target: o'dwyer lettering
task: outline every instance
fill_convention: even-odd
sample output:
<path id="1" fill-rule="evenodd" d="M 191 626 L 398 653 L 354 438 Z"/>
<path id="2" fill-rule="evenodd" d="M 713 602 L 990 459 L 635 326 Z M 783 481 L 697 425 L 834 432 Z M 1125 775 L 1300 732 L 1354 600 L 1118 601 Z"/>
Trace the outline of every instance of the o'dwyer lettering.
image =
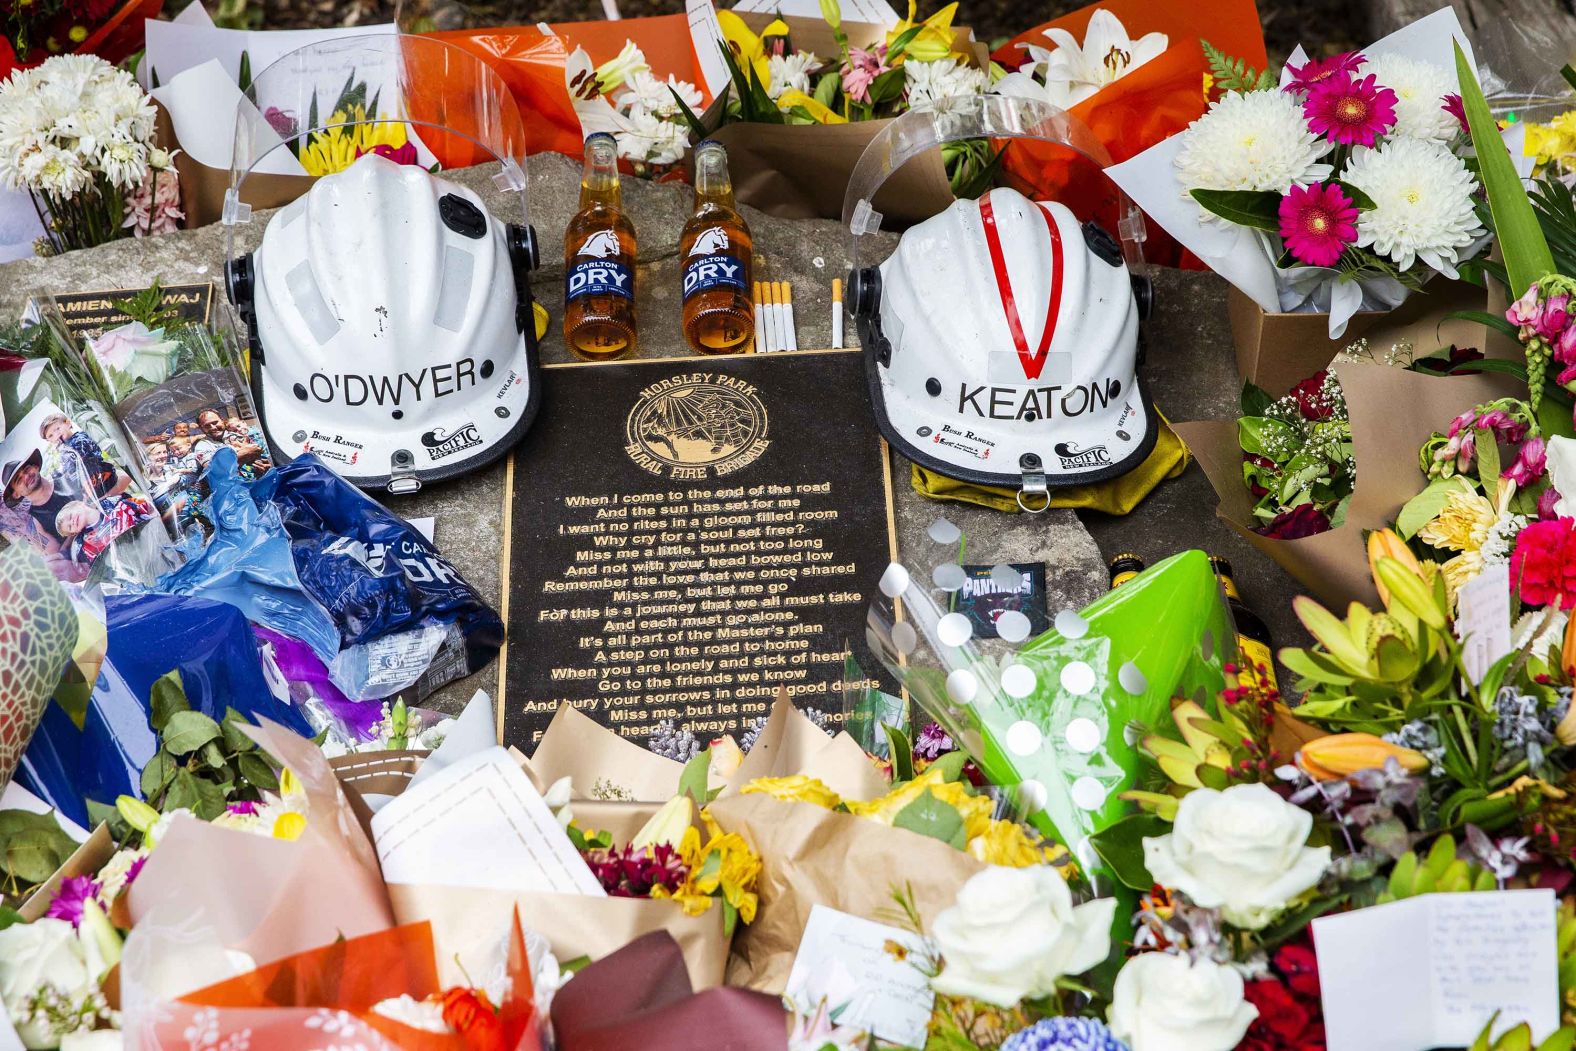
<path id="1" fill-rule="evenodd" d="M 371 403 L 381 406 L 399 406 L 405 403 L 442 398 L 476 386 L 478 377 L 475 359 L 464 358 L 454 363 L 424 367 L 418 371 L 393 374 L 330 373 L 314 372 L 296 391 L 298 397 L 308 397 L 320 403 L 359 406 Z"/>

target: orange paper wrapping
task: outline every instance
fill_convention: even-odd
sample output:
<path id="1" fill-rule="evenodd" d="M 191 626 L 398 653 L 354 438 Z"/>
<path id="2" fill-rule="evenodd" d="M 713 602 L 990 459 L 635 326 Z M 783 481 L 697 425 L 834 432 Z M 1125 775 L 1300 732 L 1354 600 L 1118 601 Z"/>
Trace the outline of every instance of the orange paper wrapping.
<path id="1" fill-rule="evenodd" d="M 426 924 L 415 924 L 335 942 L 272 963 L 161 1005 L 134 1046 L 189 1047 L 251 1046 L 276 1051 L 361 1047 L 374 1051 L 462 1051 L 483 1047 L 504 1051 L 539 1051 L 538 1022 L 524 940 L 516 917 L 510 949 L 510 991 L 496 1018 L 494 1039 L 482 1044 L 475 1034 L 441 1034 L 414 1029 L 370 1010 L 381 1001 L 407 995 L 418 1000 L 443 992 L 436 971 L 432 932 Z"/>
<path id="2" fill-rule="evenodd" d="M 1259 16 L 1253 0 L 1104 0 L 1026 31 L 996 50 L 992 58 L 1008 69 L 1016 69 L 1029 57 L 1020 44 L 1055 47 L 1043 34 L 1049 28 L 1065 29 L 1082 43 L 1095 10 L 1114 13 L 1134 40 L 1149 32 L 1164 32 L 1170 40 L 1165 52 L 1068 111 L 1088 125 L 1118 164 L 1185 129 L 1205 111 L 1204 80 L 1207 68 L 1200 42 L 1201 37 L 1227 54 L 1261 70 L 1268 65 Z M 1116 230 L 1116 188 L 1087 162 L 1069 166 L 1070 151 L 1047 144 L 1017 139 L 1003 156 L 1002 167 L 1019 189 L 1037 199 L 1062 201 L 1084 218 L 1097 217 L 1108 230 Z M 1158 225 L 1150 222 L 1144 250 L 1147 261 L 1176 266 L 1183 262 L 1183 250 Z"/>

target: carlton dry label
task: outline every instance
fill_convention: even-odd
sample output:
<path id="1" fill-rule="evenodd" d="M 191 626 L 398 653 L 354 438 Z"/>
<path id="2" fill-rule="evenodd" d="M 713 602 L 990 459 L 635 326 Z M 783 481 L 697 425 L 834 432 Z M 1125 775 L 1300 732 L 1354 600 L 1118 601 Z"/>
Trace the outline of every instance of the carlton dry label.
<path id="1" fill-rule="evenodd" d="M 686 340 L 694 351 L 705 354 L 739 353 L 752 344 L 754 333 L 754 318 L 751 233 L 735 207 L 725 150 L 720 144 L 707 140 L 695 152 L 695 210 L 681 233 L 680 254 L 683 261 L 683 323 Z"/>
<path id="2" fill-rule="evenodd" d="M 636 345 L 635 284 L 636 235 L 632 223 L 622 211 L 615 139 L 604 132 L 587 137 L 579 213 L 572 218 L 565 232 L 565 293 L 564 336 L 566 345 L 582 359 L 605 360 L 633 353 Z"/>

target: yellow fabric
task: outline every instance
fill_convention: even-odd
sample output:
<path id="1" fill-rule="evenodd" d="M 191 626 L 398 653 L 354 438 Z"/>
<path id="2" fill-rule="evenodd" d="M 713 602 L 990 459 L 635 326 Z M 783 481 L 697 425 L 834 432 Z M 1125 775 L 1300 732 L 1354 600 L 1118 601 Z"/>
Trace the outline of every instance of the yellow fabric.
<path id="1" fill-rule="evenodd" d="M 1125 515 L 1134 509 L 1160 482 L 1181 475 L 1190 459 L 1186 446 L 1161 415 L 1159 433 L 1151 454 L 1137 467 L 1122 476 L 1101 483 L 1049 489 L 1051 507 L 1090 509 L 1114 515 Z M 917 492 L 931 499 L 970 503 L 1008 512 L 1020 512 L 1015 489 L 985 486 L 954 480 L 913 463 L 911 484 Z"/>
<path id="2" fill-rule="evenodd" d="M 545 336 L 549 323 L 549 314 L 545 307 L 538 303 L 533 301 L 533 314 L 537 340 L 539 341 Z"/>

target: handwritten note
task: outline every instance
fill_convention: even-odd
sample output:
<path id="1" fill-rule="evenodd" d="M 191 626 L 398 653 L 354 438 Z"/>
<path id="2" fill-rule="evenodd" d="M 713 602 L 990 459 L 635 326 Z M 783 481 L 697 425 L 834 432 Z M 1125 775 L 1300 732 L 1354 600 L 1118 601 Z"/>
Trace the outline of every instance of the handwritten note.
<path id="1" fill-rule="evenodd" d="M 920 947 L 918 935 L 817 904 L 812 909 L 783 995 L 797 1012 L 813 1013 L 824 1000 L 831 1018 L 841 1026 L 861 1029 L 882 1040 L 908 1047 L 924 1046 L 927 1027 L 934 999 L 925 976 L 911 963 L 897 958 L 889 948 L 889 942 L 912 952 Z"/>
<path id="2" fill-rule="evenodd" d="M 1455 630 L 1464 647 L 1464 662 L 1469 676 L 1474 683 L 1481 681 L 1493 663 L 1513 651 L 1508 564 L 1501 564 L 1485 570 L 1462 587 L 1458 596 L 1459 610 Z"/>
<path id="3" fill-rule="evenodd" d="M 464 886 L 516 891 L 605 896 L 605 892 L 514 758 L 504 749 L 493 746 L 460 759 L 393 799 L 373 816 L 372 831 L 384 877 L 388 883 Z"/>
<path id="4" fill-rule="evenodd" d="M 1546 889 L 1488 893 L 1433 894 L 1314 920 L 1328 1051 L 1415 1051 L 1419 1048 L 1469 1046 L 1498 1011 L 1498 1032 L 1525 1021 L 1540 1041 L 1560 1025 L 1554 893 Z"/>

